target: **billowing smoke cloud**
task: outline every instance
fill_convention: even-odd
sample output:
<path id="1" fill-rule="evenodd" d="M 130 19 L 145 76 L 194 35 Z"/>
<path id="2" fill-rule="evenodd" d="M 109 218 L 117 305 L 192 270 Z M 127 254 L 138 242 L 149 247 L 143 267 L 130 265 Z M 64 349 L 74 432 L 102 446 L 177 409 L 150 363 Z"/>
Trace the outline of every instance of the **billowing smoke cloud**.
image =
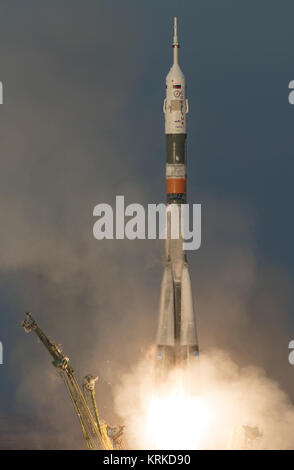
<path id="1" fill-rule="evenodd" d="M 130 152 L 130 140 L 134 149 L 137 142 L 127 121 L 130 95 L 139 71 L 133 59 L 132 23 L 120 22 L 119 9 L 115 16 L 102 4 L 94 7 L 92 19 L 90 9 L 84 16 L 74 1 L 70 10 L 75 20 L 71 25 L 67 22 L 68 8 L 47 11 L 45 27 L 42 20 L 43 10 L 36 6 L 32 26 L 28 17 L 15 18 L 13 11 L 8 12 L 21 27 L 17 38 L 14 32 L 6 31 L 7 42 L 1 44 L 5 89 L 5 100 L 1 130 L 0 210 L 2 219 L 1 242 L 2 317 L 1 338 L 4 342 L 5 363 L 0 372 L 3 376 L 1 408 L 4 415 L 11 413 L 23 416 L 30 415 L 36 417 L 36 433 L 45 419 L 51 438 L 51 446 L 83 446 L 78 423 L 74 429 L 71 425 L 76 419 L 68 398 L 50 363 L 50 358 L 33 337 L 26 337 L 20 327 L 24 310 L 31 310 L 46 332 L 61 343 L 81 376 L 91 371 L 102 376 L 99 397 L 104 406 L 103 415 L 112 420 L 111 392 L 110 381 L 117 377 L 117 371 L 127 366 L 124 347 L 129 346 L 127 355 L 137 357 L 140 352 L 135 334 L 144 324 L 147 308 L 142 307 L 139 291 L 150 298 L 150 290 L 137 266 L 140 250 L 132 244 L 111 242 L 99 244 L 92 235 L 94 206 L 99 202 L 114 203 L 116 194 L 124 194 L 129 201 L 139 200 L 144 189 L 133 174 L 136 168 Z M 124 37 L 118 49 L 117 36 Z M 22 439 L 17 439 L 16 446 L 22 446 Z M 1 430 L 5 442 L 5 424 Z M 28 35 L 23 23 L 30 29 Z"/>
<path id="2" fill-rule="evenodd" d="M 130 372 L 124 375 L 116 389 L 115 398 L 116 409 L 127 425 L 127 439 L 131 448 L 154 448 L 156 437 L 160 433 L 159 448 L 215 448 L 220 449 L 247 448 L 285 449 L 294 447 L 292 431 L 294 422 L 294 408 L 291 400 L 293 388 L 293 375 L 288 360 L 289 316 L 293 299 L 290 286 L 290 281 L 284 273 L 260 262 L 257 255 L 254 237 L 256 218 L 248 208 L 228 201 L 216 201 L 203 194 L 203 244 L 199 252 L 190 254 L 200 346 L 200 363 L 198 368 L 186 371 L 185 380 L 194 393 L 183 398 L 177 396 L 179 385 L 178 376 L 171 376 L 154 412 L 152 402 L 156 396 L 152 365 L 149 359 L 142 361 Z M 250 438 L 256 433 L 256 440 Z"/>
<path id="3" fill-rule="evenodd" d="M 125 375 L 116 391 L 116 404 L 117 410 L 128 425 L 126 435 L 130 448 L 141 449 L 228 449 L 291 449 L 294 445 L 294 439 L 292 431 L 294 423 L 294 407 L 286 393 L 282 391 L 278 383 L 266 376 L 264 369 L 256 366 L 240 367 L 230 358 L 229 354 L 219 350 L 215 350 L 203 354 L 199 363 L 183 371 L 172 371 L 164 384 L 156 385 L 151 362 L 146 359 L 130 373 Z"/>

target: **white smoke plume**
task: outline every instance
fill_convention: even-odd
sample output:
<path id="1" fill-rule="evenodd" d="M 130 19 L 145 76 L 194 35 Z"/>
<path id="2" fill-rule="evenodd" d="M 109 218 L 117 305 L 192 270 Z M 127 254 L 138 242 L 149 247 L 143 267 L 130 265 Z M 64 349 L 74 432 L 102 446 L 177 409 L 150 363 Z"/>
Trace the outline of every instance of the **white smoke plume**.
<path id="1" fill-rule="evenodd" d="M 294 423 L 294 407 L 286 393 L 282 390 L 277 382 L 267 377 L 264 370 L 256 366 L 239 367 L 224 351 L 215 350 L 202 355 L 199 364 L 181 372 L 177 371 L 170 374 L 165 384 L 158 390 L 155 384 L 150 360 L 146 360 L 140 364 L 130 373 L 124 376 L 116 392 L 116 407 L 127 426 L 128 447 L 138 449 L 245 449 L 292 449 L 294 445 L 293 427 Z"/>

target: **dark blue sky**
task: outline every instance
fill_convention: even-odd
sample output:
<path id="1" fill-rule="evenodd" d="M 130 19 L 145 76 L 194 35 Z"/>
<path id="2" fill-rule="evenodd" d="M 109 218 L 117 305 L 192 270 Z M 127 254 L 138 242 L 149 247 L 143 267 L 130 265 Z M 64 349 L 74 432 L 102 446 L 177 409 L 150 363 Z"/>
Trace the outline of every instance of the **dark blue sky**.
<path id="1" fill-rule="evenodd" d="M 161 273 L 161 245 L 153 242 L 98 242 L 92 238 L 93 206 L 100 202 L 113 202 L 116 195 L 124 194 L 127 202 L 164 202 L 165 145 L 162 106 L 165 89 L 165 77 L 171 65 L 172 17 L 179 16 L 180 65 L 186 75 L 190 108 L 188 126 L 188 196 L 190 202 L 203 204 L 203 243 L 199 252 L 189 254 L 199 325 L 200 346 L 205 349 L 213 345 L 228 349 L 237 361 L 259 364 L 293 396 L 293 373 L 287 362 L 288 343 L 294 336 L 292 285 L 294 274 L 292 203 L 294 166 L 292 149 L 294 109 L 288 102 L 288 83 L 294 78 L 293 37 L 293 1 L 254 0 L 146 1 L 16 1 L 2 2 L 0 8 L 0 77 L 4 87 L 4 103 L 0 108 L 0 208 L 1 214 L 0 249 L 0 339 L 4 345 L 4 365 L 0 366 L 0 414 L 16 425 L 10 432 L 17 441 L 18 422 L 26 423 L 34 446 L 42 446 L 42 437 L 36 442 L 35 423 L 44 430 L 44 442 L 51 447 L 72 446 L 72 440 L 62 441 L 62 429 L 74 419 L 70 408 L 60 414 L 60 398 L 67 400 L 45 353 L 32 337 L 26 337 L 19 326 L 25 310 L 32 309 L 48 334 L 63 344 L 80 374 L 95 368 L 105 379 L 101 386 L 105 414 L 111 415 L 111 388 L 119 379 L 119 374 L 139 358 L 154 338 Z M 7 431 L 0 420 L 0 433 L 5 442 Z M 44 410 L 51 417 L 44 426 Z M 75 445 L 79 445 L 79 432 L 77 428 Z"/>

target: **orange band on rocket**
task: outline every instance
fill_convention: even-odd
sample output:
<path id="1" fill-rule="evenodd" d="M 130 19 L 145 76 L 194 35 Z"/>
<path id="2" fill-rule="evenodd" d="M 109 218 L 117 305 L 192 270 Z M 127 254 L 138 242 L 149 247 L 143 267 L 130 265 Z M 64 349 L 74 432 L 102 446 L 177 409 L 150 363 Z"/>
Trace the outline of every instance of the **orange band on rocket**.
<path id="1" fill-rule="evenodd" d="M 169 194 L 186 194 L 186 178 L 167 178 L 166 181 L 166 193 Z"/>

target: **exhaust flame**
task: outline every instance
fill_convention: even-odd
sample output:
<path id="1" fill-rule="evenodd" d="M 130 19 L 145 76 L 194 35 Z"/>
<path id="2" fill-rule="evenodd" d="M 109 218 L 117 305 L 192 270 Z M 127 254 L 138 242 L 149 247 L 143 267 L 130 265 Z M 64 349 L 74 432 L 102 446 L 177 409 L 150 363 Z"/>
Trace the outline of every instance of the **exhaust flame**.
<path id="1" fill-rule="evenodd" d="M 151 399 L 147 415 L 147 431 L 150 436 L 150 440 L 153 440 L 153 448 L 157 450 L 162 449 L 178 450 L 191 449 L 200 449 L 202 441 L 209 429 L 210 417 L 205 401 L 200 397 L 186 394 L 181 386 L 173 389 L 169 394 L 159 395 L 154 395 Z"/>

